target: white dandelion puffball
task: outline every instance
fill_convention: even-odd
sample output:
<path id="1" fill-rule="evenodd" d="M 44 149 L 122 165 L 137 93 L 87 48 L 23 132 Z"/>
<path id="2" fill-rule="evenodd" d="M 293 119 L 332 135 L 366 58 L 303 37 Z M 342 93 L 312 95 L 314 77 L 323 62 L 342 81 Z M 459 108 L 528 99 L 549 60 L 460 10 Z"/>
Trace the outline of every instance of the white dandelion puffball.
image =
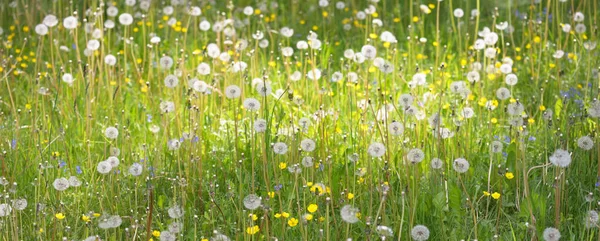
<path id="1" fill-rule="evenodd" d="M 46 16 L 45 16 L 42 22 L 45 25 L 49 27 L 53 27 L 57 25 L 59 22 L 56 16 L 51 14 Z"/>
<path id="2" fill-rule="evenodd" d="M 307 77 L 312 80 L 319 80 L 321 77 L 321 72 L 320 70 L 315 68 L 316 69 L 309 70 L 307 73 Z"/>
<path id="3" fill-rule="evenodd" d="M 588 136 L 582 136 L 577 140 L 577 144 L 581 149 L 588 150 L 592 149 L 594 145 L 594 142 L 592 138 Z"/>
<path id="4" fill-rule="evenodd" d="M 572 160 L 570 153 L 568 151 L 561 149 L 556 149 L 554 153 L 549 157 L 549 161 L 554 165 L 560 167 L 564 167 L 562 168 L 569 166 Z"/>
<path id="5" fill-rule="evenodd" d="M 411 233 L 413 240 L 418 241 L 424 241 L 429 239 L 430 233 L 429 229 L 426 226 L 422 225 L 417 225 L 412 228 Z"/>
<path id="6" fill-rule="evenodd" d="M 63 21 L 63 25 L 65 28 L 66 29 L 74 29 L 76 28 L 78 24 L 78 20 L 77 18 L 73 16 L 68 16 L 70 17 L 66 17 Z"/>
<path id="7" fill-rule="evenodd" d="M 243 201 L 244 207 L 250 210 L 254 210 L 261 206 L 261 201 L 262 201 L 260 197 L 254 194 L 250 194 L 245 197 L 244 197 Z"/>
<path id="8" fill-rule="evenodd" d="M 82 182 L 75 176 L 71 176 L 68 180 L 69 181 L 69 185 L 73 187 L 77 187 L 81 186 Z"/>
<path id="9" fill-rule="evenodd" d="M 127 13 L 122 13 L 124 14 L 119 15 L 119 23 L 125 26 L 131 25 L 133 22 L 133 18 L 131 14 Z"/>
<path id="10" fill-rule="evenodd" d="M 391 135 L 398 136 L 398 135 L 402 135 L 404 131 L 404 127 L 401 122 L 394 121 L 393 122 L 389 124 L 388 129 Z"/>
<path id="11" fill-rule="evenodd" d="M 167 210 L 168 212 L 169 217 L 173 219 L 177 219 L 183 217 L 184 215 L 184 210 L 178 205 L 174 205 Z"/>
<path id="12" fill-rule="evenodd" d="M 350 205 L 346 205 L 341 209 L 340 213 L 342 220 L 348 223 L 352 223 L 351 224 L 358 222 L 359 220 L 357 216 L 358 212 L 359 214 L 359 209 L 357 208 L 355 208 Z"/>
<path id="13" fill-rule="evenodd" d="M 229 99 L 235 99 L 240 97 L 241 95 L 241 89 L 239 86 L 235 85 L 230 85 L 225 88 L 225 96 Z"/>
<path id="14" fill-rule="evenodd" d="M 112 66 L 116 65 L 117 60 L 115 56 L 111 54 L 109 54 L 105 56 L 104 60 L 105 64 L 110 65 L 108 66 Z"/>
<path id="15" fill-rule="evenodd" d="M 590 103 L 590 107 L 588 109 L 588 113 L 590 117 L 596 118 L 600 117 L 600 102 L 599 100 L 595 100 Z"/>
<path id="16" fill-rule="evenodd" d="M 74 78 L 72 74 L 68 73 L 67 73 L 62 76 L 62 81 L 68 85 L 71 86 L 74 82 L 75 79 Z"/>
<path id="17" fill-rule="evenodd" d="M 179 81 L 179 80 L 176 75 L 171 74 L 169 75 L 167 75 L 164 80 L 164 83 L 167 88 L 174 88 L 178 85 Z"/>
<path id="18" fill-rule="evenodd" d="M 133 176 L 138 176 L 142 174 L 143 169 L 142 165 L 138 163 L 135 163 L 131 165 L 128 170 L 129 174 Z"/>
<path id="19" fill-rule="evenodd" d="M 461 8 L 457 8 L 453 11 L 453 15 L 457 18 L 462 18 L 464 16 L 464 12 Z"/>
<path id="20" fill-rule="evenodd" d="M 7 216 L 11 213 L 12 209 L 10 205 L 5 203 L 1 204 L 0 205 L 0 217 L 4 217 Z"/>
<path id="21" fill-rule="evenodd" d="M 257 111 L 260 109 L 261 105 L 259 101 L 257 99 L 253 98 L 246 98 L 243 102 L 243 106 L 246 110 L 251 111 Z"/>
<path id="22" fill-rule="evenodd" d="M 375 47 L 371 45 L 365 45 L 361 48 L 361 52 L 363 56 L 367 59 L 373 59 L 376 57 L 377 53 L 377 51 Z"/>
<path id="23" fill-rule="evenodd" d="M 561 236 L 560 232 L 558 229 L 551 227 L 549 227 L 545 229 L 543 233 L 543 239 L 546 241 L 556 241 L 560 240 Z"/>
<path id="24" fill-rule="evenodd" d="M 200 63 L 197 67 L 197 72 L 201 75 L 209 75 L 211 71 L 210 65 L 209 65 L 206 63 Z"/>
<path id="25" fill-rule="evenodd" d="M 441 159 L 437 158 L 433 158 L 431 161 L 430 165 L 432 169 L 440 169 L 443 165 L 443 161 Z"/>
<path id="26" fill-rule="evenodd" d="M 110 163 L 106 161 L 101 161 L 103 162 L 99 162 L 97 166 L 97 171 L 102 174 L 107 174 L 111 171 L 112 167 L 112 165 Z"/>
<path id="27" fill-rule="evenodd" d="M 43 36 L 47 34 L 48 32 L 48 27 L 44 24 L 38 24 L 37 26 L 36 24 L 35 31 L 38 35 Z"/>
<path id="28" fill-rule="evenodd" d="M 116 139 L 118 137 L 119 133 L 119 132 L 117 128 L 111 126 L 111 127 L 106 128 L 104 133 L 106 137 L 106 138 L 111 139 Z"/>
<path id="29" fill-rule="evenodd" d="M 469 162 L 466 159 L 462 158 L 458 158 L 454 160 L 453 164 L 453 168 L 456 172 L 460 173 L 464 173 L 467 172 L 470 166 Z"/>
<path id="30" fill-rule="evenodd" d="M 256 132 L 260 133 L 265 132 L 268 126 L 267 125 L 267 121 L 263 119 L 257 119 L 254 123 L 254 128 Z"/>
<path id="31" fill-rule="evenodd" d="M 417 148 L 413 148 L 415 149 L 411 149 L 408 153 L 407 156 L 408 162 L 409 160 L 412 164 L 416 164 L 419 163 L 423 160 L 425 155 L 423 151 Z"/>
<path id="32" fill-rule="evenodd" d="M 301 141 L 300 145 L 303 151 L 310 152 L 314 151 L 316 147 L 316 144 L 314 140 L 310 139 L 305 139 Z"/>
<path id="33" fill-rule="evenodd" d="M 56 178 L 53 183 L 53 187 L 58 191 L 63 191 L 67 189 L 70 185 L 68 179 L 64 178 Z"/>
<path id="34" fill-rule="evenodd" d="M 12 205 L 15 210 L 21 211 L 25 209 L 27 207 L 28 203 L 26 199 L 22 198 L 18 199 L 13 200 L 13 204 Z M 0 216 L 2 216 L 1 213 Z"/>
<path id="35" fill-rule="evenodd" d="M 386 146 L 381 143 L 376 142 L 374 143 L 373 143 L 369 146 L 367 151 L 370 156 L 375 157 L 380 157 L 384 155 L 386 150 Z"/>
<path id="36" fill-rule="evenodd" d="M 281 155 L 285 154 L 288 150 L 288 145 L 282 142 L 278 142 L 273 145 L 273 151 L 277 154 Z"/>
<path id="37" fill-rule="evenodd" d="M 116 167 L 120 164 L 120 160 L 116 157 L 114 156 L 109 157 L 107 160 L 104 160 L 109 163 L 111 166 L 111 168 L 115 168 Z"/>

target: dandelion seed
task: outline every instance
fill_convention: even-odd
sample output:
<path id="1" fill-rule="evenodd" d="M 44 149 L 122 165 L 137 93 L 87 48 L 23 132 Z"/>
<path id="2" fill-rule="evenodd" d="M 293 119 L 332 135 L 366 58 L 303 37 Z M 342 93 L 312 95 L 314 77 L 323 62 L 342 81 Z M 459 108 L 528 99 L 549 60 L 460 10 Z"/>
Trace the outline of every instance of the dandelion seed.
<path id="1" fill-rule="evenodd" d="M 111 171 L 112 167 L 112 165 L 110 163 L 106 161 L 101 161 L 103 162 L 99 162 L 97 166 L 97 171 L 102 174 L 107 174 Z"/>
<path id="2" fill-rule="evenodd" d="M 469 162 L 466 159 L 462 158 L 458 158 L 454 160 L 453 164 L 453 168 L 456 172 L 460 173 L 464 173 L 467 172 L 470 166 Z"/>
<path id="3" fill-rule="evenodd" d="M 300 145 L 303 151 L 310 152 L 314 151 L 316 146 L 316 142 L 311 139 L 305 139 L 301 141 Z"/>
<path id="4" fill-rule="evenodd" d="M 273 151 L 277 154 L 281 155 L 285 154 L 288 150 L 288 146 L 284 143 L 282 142 L 278 142 L 273 145 Z"/>
<path id="5" fill-rule="evenodd" d="M 577 145 L 582 149 L 587 150 L 591 150 L 594 146 L 594 142 L 592 138 L 588 136 L 581 136 L 577 141 Z"/>
<path id="6" fill-rule="evenodd" d="M 13 200 L 12 207 L 16 210 L 20 211 L 24 210 L 27 206 L 28 204 L 27 200 L 23 198 L 21 198 Z M 4 216 L 1 213 L 2 211 L 0 210 L 0 217 Z"/>
<path id="7" fill-rule="evenodd" d="M 358 222 L 359 220 L 357 216 L 358 212 L 359 214 L 359 209 L 354 207 L 350 205 L 346 205 L 341 208 L 340 213 L 342 220 L 348 223 L 352 224 Z"/>
<path id="8" fill-rule="evenodd" d="M 133 16 L 131 14 L 127 13 L 122 13 L 124 14 L 119 15 L 119 23 L 125 26 L 128 26 L 132 24 L 133 22 Z"/>
<path id="9" fill-rule="evenodd" d="M 12 210 L 11 206 L 9 204 L 3 203 L 4 204 L 0 204 L 0 217 L 4 217 L 10 215 L 10 214 Z"/>
<path id="10" fill-rule="evenodd" d="M 386 148 L 382 143 L 375 142 L 370 145 L 367 150 L 368 154 L 376 158 L 381 157 L 385 154 Z"/>
<path id="11" fill-rule="evenodd" d="M 68 180 L 69 182 L 69 186 L 73 187 L 77 187 L 81 186 L 82 182 L 75 176 L 71 176 Z"/>
<path id="12" fill-rule="evenodd" d="M 377 234 L 382 237 L 392 237 L 393 235 L 393 230 L 390 228 L 386 226 L 382 225 L 378 226 L 377 225 L 376 230 Z"/>
<path id="13" fill-rule="evenodd" d="M 245 207 L 250 210 L 254 210 L 261 206 L 261 203 L 262 199 L 258 196 L 254 194 L 250 194 L 245 197 L 244 197 L 243 201 L 244 207 Z"/>
<path id="14" fill-rule="evenodd" d="M 165 230 L 160 233 L 160 240 L 163 241 L 175 241 L 177 236 L 169 231 Z"/>
<path id="15" fill-rule="evenodd" d="M 253 98 L 246 98 L 243 103 L 244 108 L 249 111 L 257 111 L 259 110 L 261 105 L 259 101 L 257 99 Z"/>
<path id="16" fill-rule="evenodd" d="M 225 94 L 227 98 L 232 99 L 239 98 L 241 94 L 241 88 L 236 85 L 231 85 L 225 88 Z"/>
<path id="17" fill-rule="evenodd" d="M 167 212 L 170 218 L 175 219 L 177 219 L 183 217 L 184 213 L 184 211 L 179 205 L 175 205 L 171 207 L 167 210 Z"/>
<path id="18" fill-rule="evenodd" d="M 553 165 L 564 168 L 570 165 L 571 161 L 572 161 L 571 156 L 568 151 L 561 149 L 556 149 L 554 153 L 549 157 L 549 160 Z"/>
<path id="19" fill-rule="evenodd" d="M 68 180 L 65 178 L 56 178 L 53 183 L 53 187 L 58 191 L 63 191 L 69 188 L 70 185 Z"/>
<path id="20" fill-rule="evenodd" d="M 117 128 L 113 127 L 110 127 L 106 128 L 104 133 L 106 138 L 111 139 L 115 139 L 117 138 L 119 133 Z"/>
<path id="21" fill-rule="evenodd" d="M 409 160 L 412 164 L 416 164 L 419 163 L 423 160 L 425 155 L 423 151 L 417 148 L 413 148 L 415 149 L 411 149 L 408 153 L 407 156 L 408 162 Z"/>
<path id="22" fill-rule="evenodd" d="M 422 225 L 417 225 L 412 228 L 411 233 L 413 240 L 418 241 L 424 241 L 429 239 L 430 233 L 429 229 L 426 226 Z"/>
<path id="23" fill-rule="evenodd" d="M 561 237 L 561 235 L 558 229 L 551 227 L 549 227 L 545 229 L 543 233 L 543 239 L 546 241 L 558 241 Z"/>
<path id="24" fill-rule="evenodd" d="M 63 25 L 65 29 L 75 29 L 77 27 L 78 23 L 78 22 L 77 18 L 73 16 L 68 16 L 70 17 L 66 17 L 63 21 Z"/>

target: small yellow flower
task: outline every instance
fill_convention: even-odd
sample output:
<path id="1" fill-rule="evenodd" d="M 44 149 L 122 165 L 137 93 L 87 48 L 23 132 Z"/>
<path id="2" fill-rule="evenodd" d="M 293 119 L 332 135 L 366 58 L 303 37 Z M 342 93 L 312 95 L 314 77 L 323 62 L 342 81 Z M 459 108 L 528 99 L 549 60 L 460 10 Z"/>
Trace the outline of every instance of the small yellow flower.
<path id="1" fill-rule="evenodd" d="M 284 218 L 288 218 L 290 216 L 289 213 L 285 212 L 281 212 L 283 213 L 281 214 Z"/>
<path id="2" fill-rule="evenodd" d="M 156 230 L 155 229 L 152 233 L 153 236 L 155 237 L 159 237 L 161 233 L 160 231 Z"/>
<path id="3" fill-rule="evenodd" d="M 270 198 L 274 198 L 275 194 L 275 192 L 271 192 L 273 191 L 269 192 L 268 191 L 268 195 Z"/>
<path id="4" fill-rule="evenodd" d="M 246 230 L 247 233 L 251 235 L 255 234 L 260 231 L 260 229 L 258 225 L 255 225 L 251 227 L 248 227 Z"/>
<path id="5" fill-rule="evenodd" d="M 486 196 L 490 196 L 490 193 L 486 191 L 483 191 L 483 195 Z"/>
<path id="6" fill-rule="evenodd" d="M 82 218 L 81 218 L 85 223 L 86 221 L 86 223 L 91 221 L 90 217 L 86 215 L 82 215 Z"/>
<path id="7" fill-rule="evenodd" d="M 277 213 L 273 216 L 276 218 L 280 218 L 282 215 L 279 213 Z"/>
<path id="8" fill-rule="evenodd" d="M 514 174 L 511 172 L 507 172 L 505 175 L 506 178 L 510 180 L 514 178 Z"/>
<path id="9" fill-rule="evenodd" d="M 352 193 L 348 193 L 347 196 L 348 200 L 350 200 L 354 198 L 354 194 Z"/>
<path id="10" fill-rule="evenodd" d="M 305 220 L 309 221 L 313 219 L 313 215 L 311 214 L 305 214 L 304 217 Z"/>
<path id="11" fill-rule="evenodd" d="M 258 219 L 257 215 L 253 214 L 250 215 L 252 220 L 255 221 Z"/>
<path id="12" fill-rule="evenodd" d="M 496 124 L 498 122 L 497 118 L 491 118 L 491 123 Z"/>
<path id="13" fill-rule="evenodd" d="M 279 164 L 279 168 L 281 169 L 285 169 L 287 166 L 288 165 L 284 162 L 280 162 Z"/>
<path id="14" fill-rule="evenodd" d="M 318 207 L 318 205 L 314 204 L 310 204 L 307 209 L 310 213 L 313 213 L 317 211 Z"/>
<path id="15" fill-rule="evenodd" d="M 98 213 L 94 213 L 93 216 L 95 217 L 99 217 L 102 215 Z"/>
<path id="16" fill-rule="evenodd" d="M 496 200 L 500 198 L 501 194 L 497 192 L 493 192 L 495 193 L 491 194 L 492 198 L 496 199 Z"/>
<path id="17" fill-rule="evenodd" d="M 298 220 L 295 218 L 290 218 L 288 221 L 288 225 L 291 227 L 295 227 L 298 223 Z"/>
<path id="18" fill-rule="evenodd" d="M 65 217 L 66 216 L 62 213 L 59 213 L 55 214 L 55 217 L 59 220 L 63 220 Z"/>

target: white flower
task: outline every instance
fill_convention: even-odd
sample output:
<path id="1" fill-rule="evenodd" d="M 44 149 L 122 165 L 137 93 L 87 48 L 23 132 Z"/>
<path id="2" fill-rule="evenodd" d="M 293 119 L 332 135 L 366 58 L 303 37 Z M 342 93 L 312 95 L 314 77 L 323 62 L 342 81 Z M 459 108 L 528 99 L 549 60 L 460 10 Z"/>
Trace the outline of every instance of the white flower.
<path id="1" fill-rule="evenodd" d="M 424 241 L 429 239 L 430 233 L 429 229 L 426 226 L 422 225 L 417 225 L 412 228 L 411 233 L 413 240 L 418 241 Z"/>
<path id="2" fill-rule="evenodd" d="M 103 162 L 99 162 L 97 166 L 97 171 L 102 174 L 106 174 L 110 172 L 112 168 L 112 166 L 109 162 L 105 161 L 101 161 Z"/>
<path id="3" fill-rule="evenodd" d="M 251 111 L 255 111 L 259 110 L 261 105 L 259 101 L 257 99 L 253 98 L 247 98 L 243 101 L 243 105 L 246 110 Z"/>
<path id="4" fill-rule="evenodd" d="M 117 138 L 119 133 L 117 128 L 111 126 L 111 127 L 106 128 L 104 133 L 106 137 L 106 138 L 111 139 L 115 139 Z"/>
<path id="5" fill-rule="evenodd" d="M 7 216 L 11 213 L 12 209 L 10 205 L 5 203 L 1 204 L 0 205 L 0 217 L 4 217 Z"/>
<path id="6" fill-rule="evenodd" d="M 377 51 L 375 47 L 371 45 L 365 45 L 361 48 L 361 52 L 366 59 L 373 59 L 376 57 Z"/>
<path id="7" fill-rule="evenodd" d="M 554 153 L 549 157 L 549 161 L 554 165 L 556 166 L 565 168 L 565 167 L 569 166 L 572 161 L 570 153 L 568 151 L 561 149 L 556 149 Z"/>
<path id="8" fill-rule="evenodd" d="M 53 187 L 58 191 L 63 191 L 67 189 L 70 185 L 68 179 L 64 178 L 56 178 L 53 183 Z"/>
<path id="9" fill-rule="evenodd" d="M 453 15 L 457 18 L 462 18 L 464 16 L 464 12 L 461 8 L 457 8 L 453 11 Z"/>
<path id="10" fill-rule="evenodd" d="M 35 31 L 37 34 L 42 36 L 47 34 L 48 32 L 48 27 L 44 24 L 38 24 L 37 26 L 36 24 Z"/>
<path id="11" fill-rule="evenodd" d="M 408 152 L 407 157 L 408 161 L 409 161 L 413 164 L 419 163 L 423 160 L 425 155 L 423 151 L 417 148 L 413 148 L 415 149 L 412 149 Z"/>
<path id="12" fill-rule="evenodd" d="M 382 143 L 375 142 L 371 144 L 370 145 L 367 150 L 368 154 L 372 156 L 373 157 L 381 157 L 385 154 L 386 148 Z"/>
<path id="13" fill-rule="evenodd" d="M 577 141 L 577 145 L 581 148 L 585 150 L 589 150 L 593 148 L 594 144 L 594 142 L 592 138 L 588 136 L 581 136 Z"/>
<path id="14" fill-rule="evenodd" d="M 244 207 L 250 210 L 254 210 L 261 206 L 261 201 L 262 201 L 260 197 L 254 194 L 248 194 L 243 200 Z"/>
<path id="15" fill-rule="evenodd" d="M 278 142 L 273 145 L 273 151 L 277 154 L 281 155 L 285 154 L 288 150 L 288 146 L 284 143 L 282 142 Z"/>
<path id="16" fill-rule="evenodd" d="M 142 165 L 138 163 L 135 163 L 131 165 L 128 170 L 131 175 L 133 176 L 137 176 L 141 175 L 142 171 L 143 171 L 143 167 Z"/>
<path id="17" fill-rule="evenodd" d="M 453 164 L 453 168 L 456 172 L 460 173 L 464 173 L 467 172 L 470 166 L 469 162 L 466 159 L 462 158 L 458 158 L 454 160 Z"/>
<path id="18" fill-rule="evenodd" d="M 68 16 L 70 17 L 66 17 L 63 21 L 63 25 L 65 28 L 66 29 L 75 29 L 77 27 L 78 23 L 78 22 L 77 18 L 73 16 Z"/>
<path id="19" fill-rule="evenodd" d="M 241 88 L 236 85 L 230 85 L 225 88 L 225 96 L 230 99 L 235 99 L 240 97 L 241 93 Z"/>
<path id="20" fill-rule="evenodd" d="M 351 224 L 358 222 L 359 220 L 357 216 L 358 212 L 359 214 L 359 209 L 354 207 L 350 205 L 346 205 L 341 208 L 340 213 L 342 220 L 348 223 L 352 223 Z"/>
<path id="21" fill-rule="evenodd" d="M 315 150 L 316 146 L 316 144 L 314 140 L 310 139 L 305 139 L 301 141 L 300 146 L 302 149 L 303 150 L 307 152 L 311 152 Z"/>
<path id="22" fill-rule="evenodd" d="M 556 241 L 560 240 L 561 236 L 560 232 L 558 229 L 551 227 L 549 227 L 545 229 L 543 233 L 543 239 L 546 241 Z"/>
<path id="23" fill-rule="evenodd" d="M 201 75 L 206 75 L 210 74 L 211 70 L 210 65 L 207 65 L 209 64 L 202 62 L 204 63 L 200 63 L 197 67 L 197 72 Z"/>
<path id="24" fill-rule="evenodd" d="M 133 18 L 131 14 L 127 13 L 124 13 L 119 16 L 119 23 L 125 26 L 131 25 L 133 22 Z"/>

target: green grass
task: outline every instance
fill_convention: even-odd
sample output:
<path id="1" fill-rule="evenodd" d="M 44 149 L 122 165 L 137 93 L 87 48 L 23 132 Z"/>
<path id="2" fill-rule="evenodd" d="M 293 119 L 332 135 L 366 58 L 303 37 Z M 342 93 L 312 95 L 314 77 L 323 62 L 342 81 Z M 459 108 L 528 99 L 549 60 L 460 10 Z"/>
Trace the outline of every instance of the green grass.
<path id="1" fill-rule="evenodd" d="M 0 2 L 0 187 L 0 240 L 101 240 L 169 240 L 169 233 L 179 240 L 219 240 L 221 234 L 232 240 L 412 240 L 411 231 L 417 224 L 428 227 L 430 240 L 554 240 L 543 236 L 548 227 L 558 228 L 563 240 L 600 240 L 597 220 L 600 152 L 597 97 L 600 84 L 597 43 L 598 2 L 593 0 L 540 1 L 418 0 L 372 2 L 349 0 L 338 10 L 335 0 L 322 8 L 317 1 L 207 1 L 178 5 L 165 1 L 152 1 L 144 11 L 142 0 L 130 7 L 124 2 L 16 0 Z M 359 54 L 365 45 L 373 45 L 378 59 L 345 58 L 346 49 Z M 567 150 L 572 161 L 564 167 L 552 164 L 551 157 L 557 149 Z M 36 26 L 52 13 L 59 21 L 44 35 L 37 34 Z M 59 192 L 55 187 L 56 179 L 75 177 L 82 183 Z M 486 28 L 499 38 L 477 51 L 476 39 L 484 39 Z M 104 175 L 98 167 L 113 156 L 120 162 Z M 80 24 L 74 29 L 65 29 L 62 19 L 75 15 Z M 470 166 L 463 174 L 453 165 L 459 157 L 467 160 Z M 132 25 L 121 25 L 118 17 L 125 12 L 133 15 Z M 253 193 L 262 199 L 256 210 L 245 198 Z M 178 85 L 169 89 L 164 81 L 168 75 L 177 75 Z M 340 215 L 346 204 L 358 210 L 357 215 Z M 423 159 L 412 164 L 414 149 L 422 150 Z M 298 49 L 300 40 L 310 45 L 321 43 L 319 48 Z M 519 79 L 513 86 L 505 81 L 510 71 Z M 96 51 L 84 51 L 95 38 L 100 46 Z M 173 59 L 172 67 L 160 67 L 165 55 Z M 119 131 L 115 139 L 104 133 L 110 126 Z M 229 98 L 232 85 L 239 86 L 238 98 Z M 119 15 L 111 17 L 105 9 L 114 4 Z M 189 6 L 200 7 L 200 16 L 189 15 Z M 221 56 L 211 56 L 210 43 L 216 44 Z M 418 76 L 425 76 L 426 83 L 411 88 Z M 401 103 L 403 93 L 414 98 L 408 106 Z M 294 30 L 289 38 L 279 32 L 284 26 Z M 203 62 L 211 68 L 205 75 L 197 68 Z M 104 63 L 109 54 L 117 58 L 114 66 Z M 389 125 L 399 125 L 404 130 L 396 136 Z M 208 32 L 199 28 L 204 19 L 211 24 Z M 442 161 L 439 170 L 431 167 L 435 157 Z M 257 110 L 243 104 L 254 97 Z M 386 43 L 386 30 L 398 40 Z M 293 47 L 292 56 L 283 55 L 284 47 Z M 260 94 L 262 84 L 270 87 L 266 96 Z M 503 99 L 497 93 L 499 87 L 509 92 Z M 213 31 L 216 25 L 227 23 L 223 31 Z M 459 7 L 465 13 L 461 18 L 453 16 Z M 477 73 L 481 80 L 470 84 L 469 80 Z M 114 28 L 106 28 L 106 20 L 114 20 Z M 492 151 L 491 143 L 503 147 L 497 152 Z M 73 82 L 64 81 L 65 74 L 72 74 Z M 372 150 L 378 142 L 386 151 Z M 132 175 L 131 168 L 141 170 L 140 176 Z M 254 126 L 264 120 L 263 132 Z M 153 36 L 160 37 L 160 43 L 150 43 Z M 166 6 L 174 8 L 171 14 L 164 13 Z M 164 113 L 169 101 L 174 109 Z M 278 151 L 283 142 L 288 150 Z M 248 66 L 238 72 L 241 62 Z M 584 135 L 592 139 L 582 144 Z M 188 84 L 195 78 L 202 83 Z M 244 15 L 246 6 L 254 8 Z"/>

